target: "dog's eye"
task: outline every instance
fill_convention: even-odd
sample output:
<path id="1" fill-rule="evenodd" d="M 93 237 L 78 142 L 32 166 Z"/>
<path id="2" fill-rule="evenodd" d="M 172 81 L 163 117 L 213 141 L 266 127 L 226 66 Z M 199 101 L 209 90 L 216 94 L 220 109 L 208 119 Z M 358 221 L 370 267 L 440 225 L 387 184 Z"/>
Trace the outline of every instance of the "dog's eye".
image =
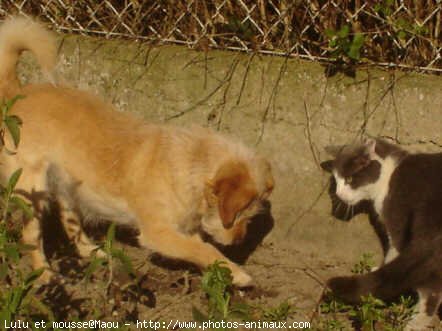
<path id="1" fill-rule="evenodd" d="M 345 180 L 345 184 L 351 184 L 353 180 L 353 178 L 351 175 L 350 177 L 346 177 Z"/>

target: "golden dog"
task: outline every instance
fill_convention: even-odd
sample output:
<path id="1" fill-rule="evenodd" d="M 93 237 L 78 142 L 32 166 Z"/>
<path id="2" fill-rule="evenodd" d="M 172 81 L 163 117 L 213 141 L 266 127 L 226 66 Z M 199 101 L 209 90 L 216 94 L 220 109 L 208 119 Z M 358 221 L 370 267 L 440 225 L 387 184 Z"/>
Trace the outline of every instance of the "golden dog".
<path id="1" fill-rule="evenodd" d="M 214 247 L 200 239 L 201 230 L 218 242 L 227 245 L 241 242 L 246 234 L 248 221 L 257 214 L 273 189 L 273 179 L 269 163 L 242 145 L 231 141 L 209 130 L 198 127 L 187 129 L 145 123 L 131 115 L 115 111 L 111 105 L 90 94 L 74 89 L 49 84 L 20 86 L 14 68 L 22 50 L 32 50 L 45 74 L 50 76 L 55 64 L 56 44 L 53 36 L 40 25 L 28 19 L 15 18 L 7 21 L 0 27 L 0 98 L 7 99 L 19 94 L 25 97 L 16 102 L 11 111 L 23 120 L 22 137 L 16 155 L 1 155 L 1 175 L 7 179 L 17 168 L 23 168 L 23 174 L 16 188 L 29 193 L 43 192 L 57 201 L 61 210 L 61 220 L 70 239 L 75 239 L 80 255 L 88 255 L 95 247 L 77 224 L 78 219 L 104 219 L 136 226 L 140 232 L 139 243 L 168 257 L 191 262 L 203 268 L 217 260 L 224 260 L 232 271 L 234 283 L 239 286 L 249 285 L 252 278 L 237 265 L 226 258 Z M 33 219 L 27 221 L 23 233 L 23 241 L 41 248 L 32 252 L 33 267 L 49 267 L 43 252 L 38 212 Z M 9 146 L 13 143 L 7 136 L 6 142 Z"/>

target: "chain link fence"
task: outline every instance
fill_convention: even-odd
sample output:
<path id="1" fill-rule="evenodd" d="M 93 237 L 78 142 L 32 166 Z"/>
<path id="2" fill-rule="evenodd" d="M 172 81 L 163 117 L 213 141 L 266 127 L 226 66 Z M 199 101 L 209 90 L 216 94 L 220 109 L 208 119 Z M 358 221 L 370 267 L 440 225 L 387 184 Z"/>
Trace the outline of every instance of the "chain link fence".
<path id="1" fill-rule="evenodd" d="M 19 13 L 36 17 L 51 24 L 59 31 L 102 36 L 106 38 L 123 38 L 144 40 L 151 42 L 184 44 L 195 49 L 206 51 L 212 48 L 297 57 L 342 65 L 365 64 L 418 70 L 440 74 L 442 70 L 442 40 L 441 28 L 442 0 L 340 0 L 254 0 L 216 0 L 212 1 L 198 0 L 104 0 L 48 0 L 44 1 L 26 0 L 0 0 L 0 18 Z"/>

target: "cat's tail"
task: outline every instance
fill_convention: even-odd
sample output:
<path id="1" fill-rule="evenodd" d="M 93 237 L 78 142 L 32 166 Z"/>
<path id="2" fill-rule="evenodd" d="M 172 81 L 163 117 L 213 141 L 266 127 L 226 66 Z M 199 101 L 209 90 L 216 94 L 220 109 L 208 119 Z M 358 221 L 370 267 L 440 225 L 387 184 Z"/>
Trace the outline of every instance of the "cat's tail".
<path id="1" fill-rule="evenodd" d="M 422 243 L 427 247 L 419 249 L 411 247 L 402 251 L 400 255 L 390 262 L 384 265 L 375 271 L 366 274 L 343 277 L 335 277 L 330 279 L 327 284 L 329 288 L 333 291 L 334 295 L 348 303 L 356 304 L 361 302 L 361 297 L 365 297 L 370 294 L 383 300 L 387 300 L 392 299 L 410 290 L 419 288 L 421 285 L 431 283 L 442 276 L 442 268 L 440 262 L 442 255 L 442 249 L 441 240 L 438 241 L 435 246 Z"/>
<path id="2" fill-rule="evenodd" d="M 22 17 L 15 17 L 6 20 L 0 27 L 0 98 L 5 97 L 11 97 L 19 92 L 20 86 L 16 71 L 16 66 L 18 58 L 22 51 L 27 50 L 33 52 L 39 64 L 44 75 L 51 80 L 54 67 L 56 63 L 56 40 L 53 34 L 40 24 L 28 18 Z"/>

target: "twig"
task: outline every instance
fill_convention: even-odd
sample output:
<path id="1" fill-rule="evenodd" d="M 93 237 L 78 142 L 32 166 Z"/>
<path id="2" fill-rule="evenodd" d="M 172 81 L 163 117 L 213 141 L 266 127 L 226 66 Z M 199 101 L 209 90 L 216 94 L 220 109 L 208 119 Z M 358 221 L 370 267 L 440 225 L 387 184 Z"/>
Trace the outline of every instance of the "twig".
<path id="1" fill-rule="evenodd" d="M 245 85 L 248 75 L 251 63 L 253 60 L 256 54 L 255 51 L 249 58 L 247 63 L 246 66 L 246 70 L 244 75 L 236 103 L 236 105 L 239 105 L 244 89 Z"/>
<path id="2" fill-rule="evenodd" d="M 166 117 L 166 121 L 181 117 L 191 111 L 192 111 L 203 104 L 219 91 L 225 84 L 229 82 L 233 73 L 235 67 L 236 67 L 239 55 L 236 55 L 230 67 L 230 68 L 219 85 L 216 86 L 210 93 L 200 100 L 193 105 L 175 114 L 168 117 Z"/>
<path id="3" fill-rule="evenodd" d="M 296 219 L 289 227 L 286 234 L 286 237 L 288 237 L 291 232 L 291 231 L 296 224 L 309 212 L 310 212 L 317 203 L 327 189 L 328 187 L 328 183 L 324 184 L 320 192 L 315 199 L 314 199 L 309 207 L 301 212 L 300 214 Z"/>
<path id="4" fill-rule="evenodd" d="M 309 145 L 314 161 L 318 168 L 320 168 L 320 163 L 316 154 L 313 141 L 312 142 L 311 131 L 311 127 L 310 116 L 305 99 L 305 97 L 303 102 L 304 106 L 304 110 L 306 118 L 306 132 L 307 138 Z"/>
<path id="5" fill-rule="evenodd" d="M 278 76 L 274 85 L 266 107 L 262 117 L 260 134 L 256 143 L 257 146 L 261 141 L 264 134 L 265 126 L 266 120 L 267 122 L 267 117 L 271 107 L 271 105 L 275 106 L 275 101 L 278 90 L 279 84 L 287 68 L 288 57 L 285 57 L 283 63 L 280 68 Z"/>

